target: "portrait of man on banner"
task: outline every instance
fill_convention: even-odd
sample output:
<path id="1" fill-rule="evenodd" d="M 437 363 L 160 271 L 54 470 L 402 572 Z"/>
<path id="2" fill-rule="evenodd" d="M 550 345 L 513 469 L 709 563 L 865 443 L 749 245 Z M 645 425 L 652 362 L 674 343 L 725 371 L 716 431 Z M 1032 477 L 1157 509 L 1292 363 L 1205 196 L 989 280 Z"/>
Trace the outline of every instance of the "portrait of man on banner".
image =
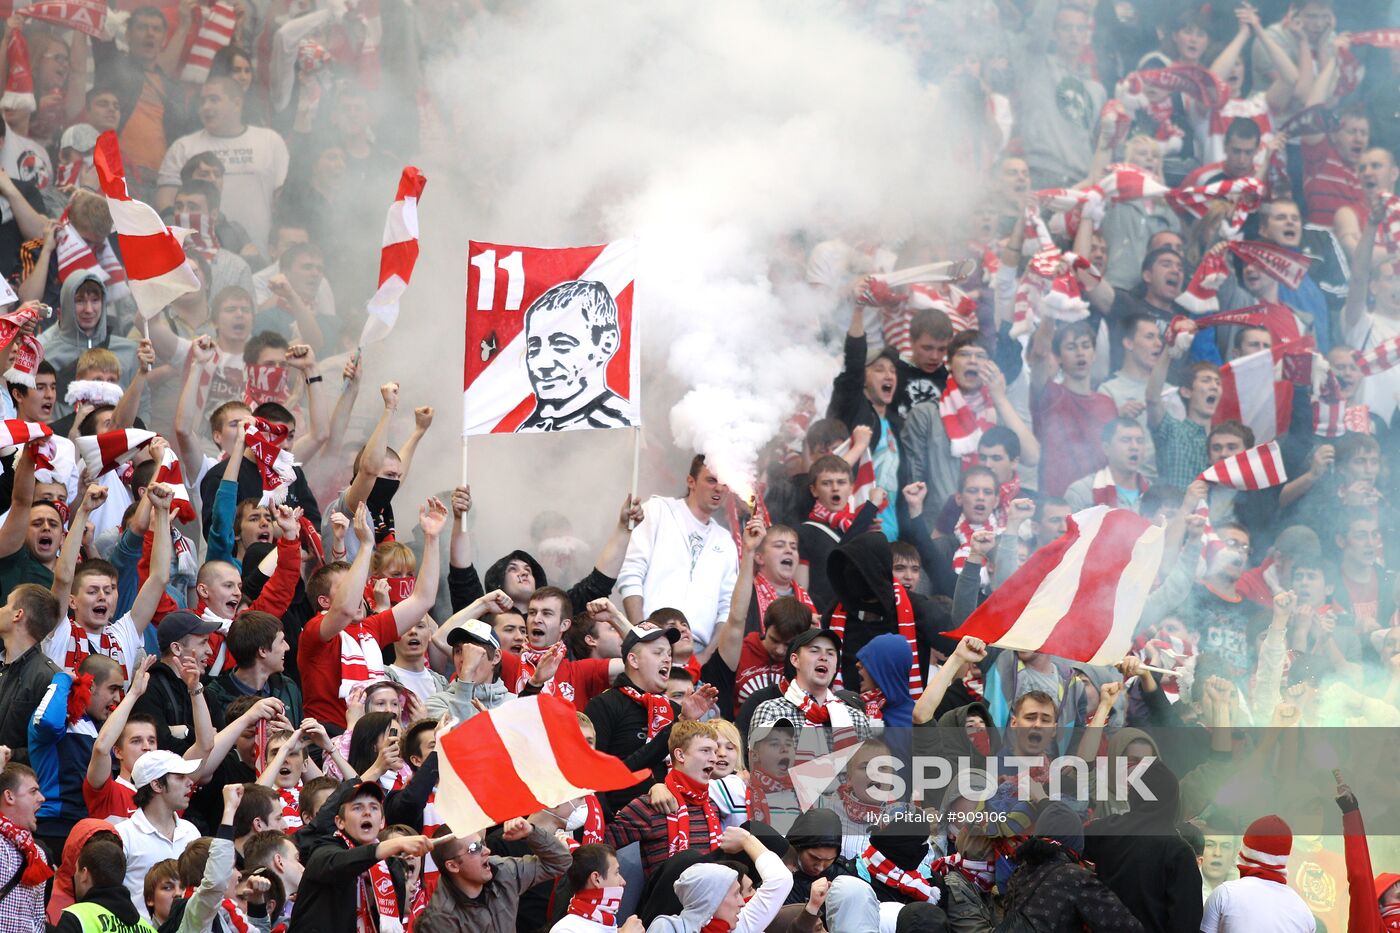
<path id="1" fill-rule="evenodd" d="M 573 280 L 554 285 L 531 304 L 525 313 L 526 363 L 535 402 L 534 411 L 517 427 L 517 432 L 626 427 L 629 423 L 625 400 L 607 386 L 607 367 L 622 342 L 617 304 L 605 286 L 597 281 Z"/>

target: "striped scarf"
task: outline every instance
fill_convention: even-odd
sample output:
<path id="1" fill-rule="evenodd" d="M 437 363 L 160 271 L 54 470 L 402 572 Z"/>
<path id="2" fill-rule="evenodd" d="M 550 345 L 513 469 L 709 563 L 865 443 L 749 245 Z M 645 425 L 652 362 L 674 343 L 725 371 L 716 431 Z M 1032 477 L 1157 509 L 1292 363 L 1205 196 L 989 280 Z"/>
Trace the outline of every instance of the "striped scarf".
<path id="1" fill-rule="evenodd" d="M 892 581 L 896 613 L 897 632 L 908 642 L 916 659 L 921 657 L 912 601 L 907 591 L 901 583 L 895 580 Z M 847 614 L 843 605 L 838 603 L 833 609 L 829 627 L 832 632 L 844 639 L 847 623 Z M 911 666 L 909 681 L 911 696 L 916 700 L 921 696 L 924 686 L 919 664 L 915 663 Z M 837 673 L 831 689 L 838 689 L 842 686 L 843 678 L 838 664 Z M 800 705 L 799 700 L 793 700 L 794 705 Z"/>
<path id="2" fill-rule="evenodd" d="M 374 894 L 365 873 L 356 874 L 356 925 L 354 933 L 378 933 L 378 912 Z M 355 849 L 358 845 L 343 832 L 336 832 L 335 838 L 341 840 L 348 849 Z"/>
<path id="3" fill-rule="evenodd" d="M 677 809 L 666 816 L 668 840 L 668 855 L 673 856 L 692 847 L 690 837 L 690 807 L 699 807 L 706 821 L 708 840 L 703 846 L 693 846 L 708 853 L 718 847 L 722 830 L 717 812 L 710 798 L 708 782 L 699 782 L 673 768 L 666 776 L 664 783 L 677 800 Z"/>
<path id="4" fill-rule="evenodd" d="M 879 852 L 875 845 L 871 843 L 859 857 L 861 862 L 867 869 L 872 879 L 912 899 L 937 905 L 939 901 L 941 892 L 932 886 L 917 873 L 903 870 Z"/>
<path id="5" fill-rule="evenodd" d="M 282 804 L 282 809 L 284 820 L 288 833 L 293 833 L 302 827 L 303 823 L 299 807 L 299 800 L 301 785 L 299 784 L 292 788 L 276 788 Z"/>
<path id="6" fill-rule="evenodd" d="M 754 578 L 754 587 L 761 635 L 764 630 L 763 619 L 770 604 L 780 597 L 776 586 L 761 573 L 757 573 Z M 792 596 L 815 613 L 816 608 L 808 593 L 794 579 L 791 583 Z"/>
<path id="7" fill-rule="evenodd" d="M 1092 496 L 1094 505 L 1106 505 L 1110 507 L 1119 507 L 1118 499 L 1117 486 L 1108 467 L 1104 467 L 1095 473 L 1092 482 Z M 1145 494 L 1148 488 L 1148 481 L 1139 473 L 1135 473 L 1134 478 L 1140 501 L 1141 496 Z"/>
<path id="8" fill-rule="evenodd" d="M 953 454 L 962 458 L 965 466 L 970 465 L 969 458 L 974 457 L 984 429 L 997 425 L 996 411 L 988 389 L 984 386 L 975 391 L 969 398 L 950 375 L 944 394 L 939 403 L 940 417 Z"/>
<path id="9" fill-rule="evenodd" d="M 675 712 L 669 699 L 662 695 L 649 693 L 645 694 L 630 686 L 621 686 L 617 690 L 629 699 L 643 707 L 647 716 L 647 741 L 654 739 L 659 732 L 674 721 Z"/>
<path id="10" fill-rule="evenodd" d="M 995 880 L 995 863 L 991 861 L 981 861 L 966 859 L 960 852 L 935 860 L 931 867 L 931 873 L 945 875 L 950 871 L 955 871 L 976 887 L 983 894 L 991 893 Z"/>
<path id="11" fill-rule="evenodd" d="M 109 241 L 104 241 L 101 256 L 95 256 L 91 248 L 72 225 L 65 210 L 60 220 L 55 249 L 55 255 L 58 266 L 58 275 L 60 283 L 76 272 L 87 269 L 94 269 L 105 286 L 110 299 L 117 300 L 129 294 L 126 272 Z"/>
<path id="12" fill-rule="evenodd" d="M 620 886 L 594 889 L 586 889 L 573 895 L 567 909 L 567 914 L 578 916 L 606 927 L 616 927 L 617 915 L 620 910 L 624 888 Z"/>
<path id="13" fill-rule="evenodd" d="M 603 840 L 604 817 L 601 805 L 596 794 L 589 794 L 584 799 L 586 811 L 586 816 L 581 832 L 581 839 L 576 839 L 569 837 L 564 840 L 567 847 L 571 853 L 582 845 L 597 843 Z"/>
<path id="14" fill-rule="evenodd" d="M 75 671 L 85 658 L 93 654 L 91 636 L 84 628 L 74 621 L 69 622 L 70 631 L 64 666 L 67 669 Z M 100 635 L 97 652 L 121 663 L 125 674 L 127 668 L 120 647 L 110 634 L 108 628 L 104 627 Z"/>

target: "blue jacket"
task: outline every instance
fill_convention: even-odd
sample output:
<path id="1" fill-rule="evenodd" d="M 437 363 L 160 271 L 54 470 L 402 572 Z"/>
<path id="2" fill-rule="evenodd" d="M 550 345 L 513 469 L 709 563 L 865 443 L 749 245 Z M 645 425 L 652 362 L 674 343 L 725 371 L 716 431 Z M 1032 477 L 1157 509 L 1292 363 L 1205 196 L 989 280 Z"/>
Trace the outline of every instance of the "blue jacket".
<path id="1" fill-rule="evenodd" d="M 909 676 L 913 661 L 913 653 L 906 639 L 899 634 L 887 633 L 875 637 L 857 652 L 857 658 L 886 698 L 882 719 L 887 729 L 907 729 L 912 727 L 912 717 L 915 704 L 909 689 Z"/>
<path id="2" fill-rule="evenodd" d="M 46 799 L 37 812 L 40 836 L 62 836 L 70 832 L 76 822 L 89 816 L 81 789 L 97 734 L 97 725 L 86 715 L 70 726 L 67 722 L 68 701 L 74 677 L 66 671 L 58 671 L 30 721 L 28 732 L 29 763 L 36 773 L 40 789 Z"/>

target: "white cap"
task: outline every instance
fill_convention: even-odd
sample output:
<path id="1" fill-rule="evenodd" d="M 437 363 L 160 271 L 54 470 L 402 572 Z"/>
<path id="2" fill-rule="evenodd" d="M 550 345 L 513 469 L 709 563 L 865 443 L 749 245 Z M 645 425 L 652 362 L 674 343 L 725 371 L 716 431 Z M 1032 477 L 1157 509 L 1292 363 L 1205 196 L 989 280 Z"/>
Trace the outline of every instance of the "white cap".
<path id="1" fill-rule="evenodd" d="M 156 780 L 171 774 L 192 774 L 202 765 L 202 759 L 188 760 L 167 750 L 154 750 L 143 754 L 137 760 L 132 769 L 132 782 L 138 790 Z"/>

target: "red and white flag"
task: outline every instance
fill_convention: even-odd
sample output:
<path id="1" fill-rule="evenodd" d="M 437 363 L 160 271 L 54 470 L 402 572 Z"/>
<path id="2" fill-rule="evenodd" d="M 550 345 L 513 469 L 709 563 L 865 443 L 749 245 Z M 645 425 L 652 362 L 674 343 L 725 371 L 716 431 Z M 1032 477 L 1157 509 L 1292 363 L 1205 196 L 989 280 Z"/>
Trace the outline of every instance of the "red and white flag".
<path id="1" fill-rule="evenodd" d="M 173 516 L 180 522 L 192 523 L 197 517 L 191 501 L 189 493 L 183 477 L 179 460 L 172 447 L 166 447 L 162 460 L 154 478 L 154 482 L 167 484 L 173 491 L 171 510 Z"/>
<path id="2" fill-rule="evenodd" d="M 1213 420 L 1213 424 L 1231 420 L 1242 422 L 1253 431 L 1257 442 L 1266 443 L 1289 429 L 1294 387 L 1290 382 L 1275 379 L 1276 368 L 1287 355 L 1310 352 L 1315 345 L 1311 336 L 1297 340 L 1276 344 L 1272 348 L 1237 358 L 1220 369 L 1222 392 Z"/>
<path id="3" fill-rule="evenodd" d="M 146 446 L 157 436 L 154 432 L 131 429 L 106 432 L 95 436 L 80 437 L 75 441 L 78 454 L 93 479 L 133 459 L 138 450 Z"/>
<path id="4" fill-rule="evenodd" d="M 71 28 L 97 39 L 104 39 L 108 7 L 104 0 L 39 0 L 35 3 L 17 11 L 25 16 Z"/>
<path id="5" fill-rule="evenodd" d="M 1123 659 L 1130 649 L 1134 631 L 1157 574 L 1163 551 L 1164 528 L 1130 511 L 1098 505 L 1071 515 L 1064 536 L 1039 549 L 949 637 L 972 636 L 1009 649 L 1037 651 L 1089 664 L 1111 664 Z"/>
<path id="6" fill-rule="evenodd" d="M 1370 376 L 1387 370 L 1400 363 L 1400 338 L 1395 338 L 1377 345 L 1369 350 L 1356 353 L 1356 363 L 1364 376 Z"/>
<path id="7" fill-rule="evenodd" d="M 15 419 L 8 419 L 0 422 L 0 451 L 23 445 L 52 436 L 52 429 L 46 424 Z"/>
<path id="8" fill-rule="evenodd" d="M 185 57 L 180 79 L 186 82 L 201 84 L 207 79 L 216 53 L 232 43 L 237 21 L 237 11 L 233 6 L 220 1 L 207 6 L 196 6 L 195 10 L 198 17 L 198 29 Z"/>
<path id="9" fill-rule="evenodd" d="M 408 285 L 419 254 L 418 205 L 427 179 L 414 166 L 404 167 L 398 186 L 396 199 L 389 208 L 382 237 L 381 261 L 377 291 L 367 305 L 368 316 L 359 342 L 360 346 L 382 339 L 391 331 L 398 317 L 400 300 Z"/>
<path id="10" fill-rule="evenodd" d="M 502 822 L 593 793 L 630 787 L 647 778 L 649 772 L 629 770 L 618 758 L 595 750 L 588 744 L 578 724 L 576 708 L 570 703 L 550 695 L 523 697 L 473 717 L 439 738 L 438 751 L 441 767 L 435 805 L 452 831 L 460 836 L 475 833 Z"/>
<path id="11" fill-rule="evenodd" d="M 472 241 L 469 252 L 464 389 L 464 435 L 631 427 L 640 424 L 640 349 L 633 304 L 637 241 L 628 239 L 599 246 L 545 250 Z"/>
<path id="12" fill-rule="evenodd" d="M 1219 461 L 1200 474 L 1199 478 L 1241 490 L 1257 490 L 1279 485 L 1287 481 L 1286 471 L 1278 443 L 1275 439 Z"/>
<path id="13" fill-rule="evenodd" d="M 141 316 L 151 318 L 180 296 L 199 290 L 200 283 L 181 246 L 181 237 L 163 223 L 155 210 L 148 205 L 129 196 L 116 134 L 109 130 L 100 136 L 93 156 L 99 182 L 108 204 L 128 278 L 128 284 Z"/>

